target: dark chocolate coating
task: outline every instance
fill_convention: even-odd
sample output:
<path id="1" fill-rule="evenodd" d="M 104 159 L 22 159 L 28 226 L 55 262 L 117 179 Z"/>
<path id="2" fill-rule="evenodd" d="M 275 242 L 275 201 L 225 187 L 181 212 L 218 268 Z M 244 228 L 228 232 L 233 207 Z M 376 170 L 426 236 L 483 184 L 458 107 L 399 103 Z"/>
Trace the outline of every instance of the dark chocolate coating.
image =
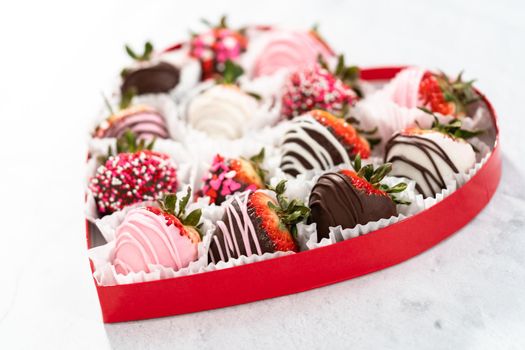
<path id="1" fill-rule="evenodd" d="M 318 241 L 329 236 L 329 227 L 335 227 L 340 225 L 344 228 L 352 228 L 359 224 L 365 224 L 371 221 L 376 221 L 382 218 L 387 218 L 397 215 L 395 203 L 387 196 L 377 195 L 368 195 L 362 191 L 355 189 L 348 177 L 343 174 L 334 172 L 330 172 L 321 176 L 313 188 L 309 200 L 309 205 L 311 212 L 309 223 L 317 223 Z"/>
<path id="2" fill-rule="evenodd" d="M 222 220 L 227 227 L 233 227 L 233 232 L 240 254 L 238 254 L 235 248 L 231 249 L 226 245 L 227 240 L 223 231 L 218 225 L 213 234 L 216 237 L 212 238 L 208 254 L 208 261 L 214 263 L 222 260 L 226 261 L 232 258 L 237 258 L 243 255 L 248 257 L 246 246 L 249 245 L 253 254 L 257 252 L 255 243 L 251 234 L 247 234 L 248 240 L 244 241 L 242 232 L 245 224 L 243 215 L 239 205 L 235 200 L 228 206 Z M 256 234 L 256 238 L 261 249 L 261 254 L 275 252 L 275 246 L 263 228 L 261 219 L 257 216 L 254 209 L 248 207 L 248 215 L 251 222 L 253 223 Z M 233 213 L 228 214 L 229 210 L 235 211 L 240 221 L 238 221 Z M 229 220 L 231 216 L 232 221 Z"/>
<path id="3" fill-rule="evenodd" d="M 126 72 L 123 77 L 123 82 L 121 86 L 121 92 L 124 93 L 132 89 L 136 89 L 136 94 L 159 93 L 163 93 L 168 92 L 179 84 L 180 74 L 179 69 L 171 64 L 164 62 L 158 62 L 160 63 L 143 68 L 134 69 Z"/>
<path id="4" fill-rule="evenodd" d="M 433 157 L 441 158 L 450 169 L 455 172 L 459 172 L 454 163 L 442 148 L 435 142 L 426 138 L 416 135 L 412 135 L 396 134 L 388 141 L 385 147 L 385 152 L 384 161 L 390 163 L 403 162 L 413 167 L 416 172 L 420 172 L 431 192 L 427 193 L 422 189 L 421 184 L 416 183 L 415 187 L 416 191 L 425 197 L 436 196 L 436 188 L 442 189 L 446 187 L 445 181 Z M 427 157 L 433 166 L 431 169 L 427 168 L 410 159 L 409 155 L 390 155 L 391 148 L 399 144 L 407 145 L 421 150 Z M 408 174 L 394 174 L 397 176 L 412 179 Z"/>

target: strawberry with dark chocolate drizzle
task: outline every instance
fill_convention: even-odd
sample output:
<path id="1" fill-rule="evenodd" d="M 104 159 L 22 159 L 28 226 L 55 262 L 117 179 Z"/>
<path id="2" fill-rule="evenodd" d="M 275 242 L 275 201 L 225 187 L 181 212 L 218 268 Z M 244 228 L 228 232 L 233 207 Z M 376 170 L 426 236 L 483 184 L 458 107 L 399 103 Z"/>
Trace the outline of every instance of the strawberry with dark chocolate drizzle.
<path id="1" fill-rule="evenodd" d="M 284 137 L 281 147 L 282 154 L 281 167 L 284 172 L 292 176 L 296 176 L 311 170 L 327 170 L 340 164 L 348 164 L 358 155 L 362 158 L 368 158 L 370 154 L 370 144 L 350 123 L 328 112 L 319 110 L 314 110 L 302 116 L 294 119 Z"/>
<path id="2" fill-rule="evenodd" d="M 309 223 L 317 223 L 318 241 L 329 236 L 329 227 L 335 227 L 340 225 L 343 229 L 354 227 L 358 224 L 362 224 L 397 215 L 396 203 L 407 204 L 399 200 L 393 195 L 406 190 L 406 184 L 401 182 L 391 188 L 379 182 L 391 171 L 391 164 L 387 163 L 375 169 L 371 164 L 361 167 L 361 160 L 358 156 L 353 164 L 355 170 L 342 170 L 338 172 L 328 172 L 321 176 L 313 188 L 309 200 L 309 205 L 311 212 Z"/>
<path id="3" fill-rule="evenodd" d="M 261 191 L 247 192 L 233 196 L 223 204 L 225 211 L 223 219 L 217 222 L 217 227 L 213 235 L 208 256 L 210 262 L 215 263 L 242 256 L 259 255 L 281 251 L 299 251 L 295 239 L 297 232 L 296 224 L 303 221 L 309 216 L 309 209 L 299 201 L 295 200 L 290 201 L 284 196 L 285 186 L 285 181 L 281 181 L 275 188 L 270 188 L 276 193 L 276 199 Z"/>

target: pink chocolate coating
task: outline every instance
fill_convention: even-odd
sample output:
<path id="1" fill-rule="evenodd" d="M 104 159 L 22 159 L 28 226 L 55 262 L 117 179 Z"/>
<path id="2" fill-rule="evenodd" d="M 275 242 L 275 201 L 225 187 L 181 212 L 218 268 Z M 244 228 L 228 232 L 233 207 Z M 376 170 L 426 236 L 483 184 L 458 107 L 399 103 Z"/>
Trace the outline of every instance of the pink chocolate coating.
<path id="1" fill-rule="evenodd" d="M 421 105 L 419 99 L 419 86 L 422 78 L 426 71 L 427 70 L 417 67 L 409 67 L 398 73 L 385 88 L 390 98 L 399 106 L 410 108 L 415 108 Z"/>
<path id="2" fill-rule="evenodd" d="M 149 264 L 160 265 L 178 270 L 189 265 L 189 263 L 197 259 L 197 245 L 186 235 L 182 235 L 180 230 L 174 225 L 167 225 L 164 217 L 156 214 L 144 208 L 137 208 L 128 212 L 124 220 L 116 229 L 116 243 L 112 258 L 117 273 L 124 274 L 143 271 L 150 273 Z"/>
<path id="3" fill-rule="evenodd" d="M 317 38 L 311 32 L 299 31 L 275 31 L 269 33 L 270 37 L 256 60 L 253 73 L 254 77 L 271 75 L 282 69 L 287 69 L 293 71 L 310 67 L 316 63 L 320 53 L 325 59 L 333 56 L 332 52 Z"/>

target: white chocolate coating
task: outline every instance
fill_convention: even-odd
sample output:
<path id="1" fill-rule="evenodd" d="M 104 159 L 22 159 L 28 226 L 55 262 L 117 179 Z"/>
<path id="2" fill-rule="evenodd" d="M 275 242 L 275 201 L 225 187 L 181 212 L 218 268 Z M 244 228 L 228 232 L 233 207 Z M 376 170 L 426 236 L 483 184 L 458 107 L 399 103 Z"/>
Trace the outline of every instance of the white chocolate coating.
<path id="1" fill-rule="evenodd" d="M 204 132 L 214 138 L 236 139 L 242 136 L 244 127 L 256 112 L 257 108 L 257 101 L 234 86 L 224 85 L 216 85 L 196 96 L 190 103 L 188 110 L 188 122 L 196 129 Z"/>
<path id="2" fill-rule="evenodd" d="M 472 146 L 462 139 L 455 139 L 436 131 L 426 131 L 422 134 L 412 135 L 397 134 L 388 142 L 386 149 L 385 160 L 392 163 L 392 170 L 391 175 L 409 178 L 415 181 L 417 190 L 425 197 L 434 196 L 444 188 L 446 182 L 452 179 L 455 173 L 464 173 L 474 166 L 476 159 Z"/>

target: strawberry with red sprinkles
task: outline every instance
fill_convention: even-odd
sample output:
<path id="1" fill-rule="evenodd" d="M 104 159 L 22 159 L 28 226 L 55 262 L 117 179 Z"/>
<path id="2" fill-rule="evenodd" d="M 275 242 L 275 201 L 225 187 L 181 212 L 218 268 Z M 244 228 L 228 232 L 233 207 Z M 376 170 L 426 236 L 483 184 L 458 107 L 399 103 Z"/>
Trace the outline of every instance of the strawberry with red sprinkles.
<path id="1" fill-rule="evenodd" d="M 89 188 L 95 199 L 100 215 L 106 215 L 122 209 L 127 206 L 138 202 L 155 200 L 161 197 L 164 193 L 175 192 L 178 186 L 176 167 L 168 155 L 152 151 L 154 141 L 146 145 L 143 139 L 138 142 L 136 136 L 128 131 L 123 137 L 117 140 L 117 154 L 113 155 L 109 152 L 108 156 L 97 170 L 95 175 L 90 179 Z"/>

